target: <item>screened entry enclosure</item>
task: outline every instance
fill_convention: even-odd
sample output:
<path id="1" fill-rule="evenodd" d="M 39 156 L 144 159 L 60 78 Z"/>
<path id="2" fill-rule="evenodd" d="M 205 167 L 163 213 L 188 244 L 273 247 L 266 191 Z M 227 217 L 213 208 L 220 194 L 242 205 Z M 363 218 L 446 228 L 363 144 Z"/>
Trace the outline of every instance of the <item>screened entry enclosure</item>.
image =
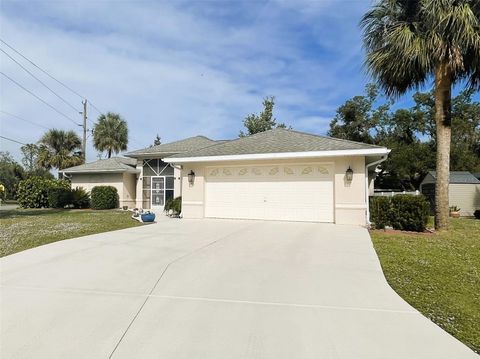
<path id="1" fill-rule="evenodd" d="M 174 197 L 174 168 L 168 164 L 159 159 L 144 159 L 143 164 L 143 209 L 163 209 L 166 201 Z"/>

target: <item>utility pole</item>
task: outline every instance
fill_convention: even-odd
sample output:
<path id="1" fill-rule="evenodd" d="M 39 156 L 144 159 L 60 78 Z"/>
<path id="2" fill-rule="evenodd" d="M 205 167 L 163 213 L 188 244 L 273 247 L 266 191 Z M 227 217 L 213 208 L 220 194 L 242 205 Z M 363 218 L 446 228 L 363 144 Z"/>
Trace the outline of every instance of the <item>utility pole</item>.
<path id="1" fill-rule="evenodd" d="M 83 136 L 82 149 L 82 153 L 84 161 L 85 164 L 86 162 L 86 151 L 87 131 L 87 99 L 86 99 L 82 101 L 83 107 Z"/>

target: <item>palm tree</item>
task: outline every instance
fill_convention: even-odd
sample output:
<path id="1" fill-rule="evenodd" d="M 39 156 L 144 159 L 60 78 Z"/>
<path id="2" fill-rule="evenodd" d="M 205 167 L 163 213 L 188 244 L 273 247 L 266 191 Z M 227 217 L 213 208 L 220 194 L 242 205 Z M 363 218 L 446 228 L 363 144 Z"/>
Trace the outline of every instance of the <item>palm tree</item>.
<path id="1" fill-rule="evenodd" d="M 113 152 L 118 153 L 118 152 L 127 150 L 128 138 L 128 129 L 126 121 L 118 114 L 109 112 L 105 115 L 103 114 L 99 116 L 98 121 L 94 126 L 93 135 L 93 144 L 96 149 L 101 152 L 108 151 L 108 158 L 110 158 Z"/>
<path id="2" fill-rule="evenodd" d="M 82 163 L 83 159 L 81 155 L 81 141 L 78 135 L 73 131 L 67 131 L 56 129 L 50 129 L 42 137 L 39 142 L 40 147 L 38 157 L 38 165 L 47 169 L 55 168 L 60 170 L 68 167 L 77 165 Z"/>
<path id="3" fill-rule="evenodd" d="M 480 89 L 480 4 L 478 0 L 380 0 L 364 16 L 361 21 L 366 52 L 366 68 L 388 95 L 398 96 L 412 89 L 417 88 L 434 79 L 436 139 L 437 150 L 436 157 L 437 176 L 436 193 L 435 226 L 437 230 L 448 229 L 449 204 L 448 197 L 451 131 L 451 96 L 452 88 L 455 84 L 464 83 L 474 89 Z"/>

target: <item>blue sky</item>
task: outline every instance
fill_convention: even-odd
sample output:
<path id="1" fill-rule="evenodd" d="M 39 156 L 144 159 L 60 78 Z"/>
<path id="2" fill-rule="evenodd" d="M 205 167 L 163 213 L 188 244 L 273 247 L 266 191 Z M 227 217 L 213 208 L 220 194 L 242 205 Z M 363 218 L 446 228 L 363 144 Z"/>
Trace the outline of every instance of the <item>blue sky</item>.
<path id="1" fill-rule="evenodd" d="M 358 21 L 371 3 L 361 0 L 190 1 L 17 1 L 1 0 L 0 37 L 90 100 L 101 110 L 118 112 L 127 119 L 131 135 L 130 150 L 149 146 L 158 132 L 164 142 L 200 134 L 216 139 L 235 138 L 242 127 L 242 119 L 250 113 L 260 111 L 263 97 L 272 95 L 276 97 L 275 117 L 296 129 L 324 135 L 337 107 L 348 98 L 361 93 L 369 78 L 362 69 L 363 55 Z M 80 129 L 2 77 L 0 106 L 3 110 L 49 127 L 73 129 L 80 134 Z M 80 121 L 80 115 L 62 103 L 4 55 L 0 54 L 1 70 L 62 111 Z M 44 129 L 0 113 L 1 135 L 29 143 L 37 141 Z M 47 83 L 81 109 L 80 99 L 54 83 Z M 10 151 L 18 160 L 21 156 L 18 145 L 1 140 L 1 149 Z M 97 158 L 89 141 L 88 160 Z M 99 114 L 92 110 L 89 117 L 94 120 Z"/>

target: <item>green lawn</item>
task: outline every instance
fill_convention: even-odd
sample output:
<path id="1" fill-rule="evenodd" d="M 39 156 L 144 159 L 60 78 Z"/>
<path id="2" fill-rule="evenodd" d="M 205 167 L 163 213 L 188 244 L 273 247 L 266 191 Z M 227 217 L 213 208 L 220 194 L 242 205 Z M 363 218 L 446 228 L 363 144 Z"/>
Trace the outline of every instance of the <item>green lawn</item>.
<path id="1" fill-rule="evenodd" d="M 445 233 L 435 234 L 419 234 L 391 233 L 380 231 L 372 231 L 371 235 L 387 280 L 396 292 L 414 307 L 434 322 L 480 354 L 480 220 L 468 219 L 451 219 L 451 230 Z"/>
<path id="2" fill-rule="evenodd" d="M 61 240 L 103 232 L 127 228 L 142 225 L 140 222 L 136 221 L 131 218 L 131 212 L 115 210 L 105 211 L 83 210 L 24 209 L 18 209 L 14 210 L 0 210 L 0 257 L 15 253 L 20 251 Z"/>

